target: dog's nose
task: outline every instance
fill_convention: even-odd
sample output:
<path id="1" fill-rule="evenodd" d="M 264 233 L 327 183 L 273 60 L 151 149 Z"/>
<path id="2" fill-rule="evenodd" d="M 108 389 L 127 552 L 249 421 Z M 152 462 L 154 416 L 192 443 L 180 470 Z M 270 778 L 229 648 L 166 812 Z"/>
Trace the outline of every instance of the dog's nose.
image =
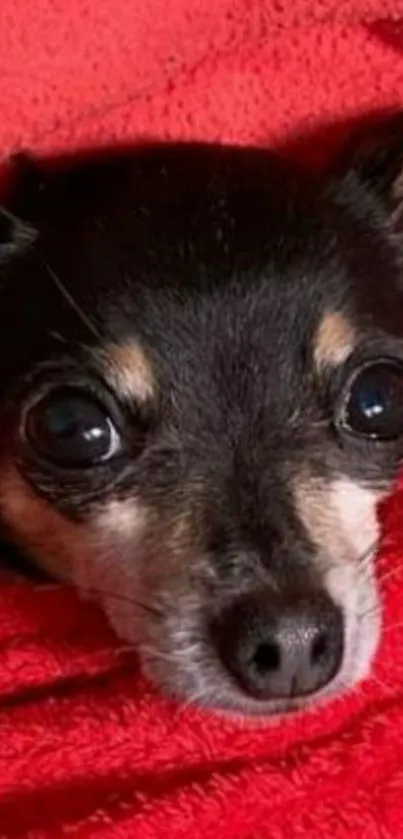
<path id="1" fill-rule="evenodd" d="M 214 641 L 222 662 L 247 695 L 264 700 L 303 697 L 315 693 L 326 686 L 335 676 L 340 668 L 343 652 L 343 619 L 341 611 L 326 594 L 316 593 L 310 596 L 275 601 L 263 595 L 249 595 L 231 606 L 213 626 Z"/>

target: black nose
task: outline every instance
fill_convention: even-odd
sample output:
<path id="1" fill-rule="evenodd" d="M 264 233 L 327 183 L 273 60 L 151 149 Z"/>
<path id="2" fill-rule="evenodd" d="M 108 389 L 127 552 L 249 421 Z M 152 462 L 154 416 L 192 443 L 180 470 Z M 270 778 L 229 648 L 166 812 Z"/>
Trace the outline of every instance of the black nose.
<path id="1" fill-rule="evenodd" d="M 260 699 L 281 699 L 306 696 L 317 692 L 332 680 L 340 668 L 343 652 L 343 620 L 341 611 L 326 594 L 318 593 L 308 596 L 274 600 L 262 593 L 245 597 L 227 609 L 213 627 L 213 636 L 221 661 L 247 694 Z"/>

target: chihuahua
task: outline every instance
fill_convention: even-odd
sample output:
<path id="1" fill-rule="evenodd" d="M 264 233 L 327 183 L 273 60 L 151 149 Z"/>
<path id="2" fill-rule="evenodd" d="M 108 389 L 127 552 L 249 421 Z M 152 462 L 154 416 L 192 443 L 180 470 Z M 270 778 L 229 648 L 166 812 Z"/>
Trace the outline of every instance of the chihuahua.
<path id="1" fill-rule="evenodd" d="M 45 571 L 98 598 L 117 633 L 137 648 L 144 670 L 165 692 L 228 714 L 265 716 L 300 710 L 350 689 L 368 675 L 381 636 L 382 616 L 374 564 L 379 535 L 377 505 L 393 487 L 403 455 L 403 121 L 400 115 L 355 144 L 324 178 L 306 172 L 266 150 L 197 144 L 156 145 L 59 163 L 54 169 L 22 159 L 15 161 L 15 186 L 0 213 L 0 520 L 3 535 Z"/>

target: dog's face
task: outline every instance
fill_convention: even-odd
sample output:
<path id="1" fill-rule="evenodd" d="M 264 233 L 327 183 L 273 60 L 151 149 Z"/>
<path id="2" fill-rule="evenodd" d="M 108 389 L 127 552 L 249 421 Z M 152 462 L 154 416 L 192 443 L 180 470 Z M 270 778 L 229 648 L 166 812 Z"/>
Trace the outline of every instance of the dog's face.
<path id="1" fill-rule="evenodd" d="M 283 169 L 283 164 L 265 152 L 177 147 L 148 150 L 107 165 L 83 167 L 50 186 L 38 236 L 29 244 L 29 230 L 5 214 L 3 263 L 1 267 L 1 386 L 0 515 L 6 533 L 41 565 L 99 598 L 117 632 L 137 646 L 145 669 L 167 691 L 221 710 L 258 715 L 289 711 L 352 686 L 367 674 L 379 640 L 381 619 L 373 564 L 378 538 L 377 505 L 393 484 L 403 453 L 403 291 L 396 238 L 399 226 L 398 177 L 403 156 L 392 142 L 390 157 L 376 168 L 372 151 L 324 186 Z"/>

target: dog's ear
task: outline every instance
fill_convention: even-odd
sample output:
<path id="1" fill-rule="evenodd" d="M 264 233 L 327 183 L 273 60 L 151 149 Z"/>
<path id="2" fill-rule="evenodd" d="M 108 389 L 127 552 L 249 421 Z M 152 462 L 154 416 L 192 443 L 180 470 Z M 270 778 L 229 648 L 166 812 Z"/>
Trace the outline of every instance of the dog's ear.
<path id="1" fill-rule="evenodd" d="M 26 154 L 21 153 L 11 158 L 9 175 L 10 183 L 10 189 L 5 201 L 5 205 L 0 207 L 0 263 L 8 261 L 28 248 L 37 238 L 39 225 L 42 213 L 42 206 L 44 199 L 45 185 L 44 180 L 34 160 Z"/>
<path id="2" fill-rule="evenodd" d="M 16 217 L 13 213 L 0 206 L 0 263 L 8 261 L 26 249 L 34 242 L 37 237 L 37 231 L 28 223 Z"/>
<path id="3" fill-rule="evenodd" d="M 355 201 L 358 205 L 361 199 L 368 198 L 367 209 L 370 214 L 371 209 L 381 223 L 385 222 L 392 232 L 403 234 L 403 111 L 379 121 L 375 126 L 362 128 L 356 133 L 340 157 L 336 169 L 336 174 L 339 185 L 339 197 L 344 198 L 350 204 Z"/>

